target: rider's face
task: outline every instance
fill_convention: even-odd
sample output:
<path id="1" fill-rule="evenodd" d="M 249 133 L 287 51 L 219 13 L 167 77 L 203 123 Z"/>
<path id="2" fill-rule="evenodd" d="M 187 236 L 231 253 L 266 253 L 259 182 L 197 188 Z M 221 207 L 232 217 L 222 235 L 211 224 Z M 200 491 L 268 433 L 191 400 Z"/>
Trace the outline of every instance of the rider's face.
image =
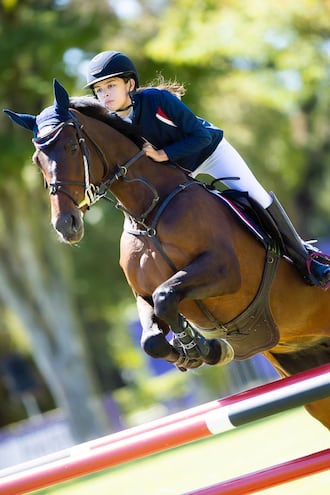
<path id="1" fill-rule="evenodd" d="M 130 91 L 134 89 L 134 80 L 130 79 L 127 83 L 124 79 L 118 77 L 114 77 L 99 82 L 95 84 L 93 88 L 94 92 L 101 104 L 102 104 L 112 112 L 115 112 L 126 107 L 131 104 L 131 100 L 129 94 Z"/>

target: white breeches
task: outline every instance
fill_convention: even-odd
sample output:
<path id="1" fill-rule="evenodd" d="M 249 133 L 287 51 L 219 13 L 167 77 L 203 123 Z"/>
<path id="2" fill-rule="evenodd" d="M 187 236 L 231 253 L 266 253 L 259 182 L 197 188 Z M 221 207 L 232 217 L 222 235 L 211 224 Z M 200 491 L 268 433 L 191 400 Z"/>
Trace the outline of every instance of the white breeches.
<path id="1" fill-rule="evenodd" d="M 230 143 L 224 137 L 216 149 L 211 156 L 202 163 L 191 175 L 195 177 L 199 174 L 207 174 L 215 178 L 221 178 L 223 183 L 229 188 L 236 190 L 247 192 L 256 201 L 264 208 L 269 207 L 272 202 L 272 198 L 268 192 L 263 188 L 240 155 Z M 238 180 L 226 180 L 225 177 L 238 177 Z"/>

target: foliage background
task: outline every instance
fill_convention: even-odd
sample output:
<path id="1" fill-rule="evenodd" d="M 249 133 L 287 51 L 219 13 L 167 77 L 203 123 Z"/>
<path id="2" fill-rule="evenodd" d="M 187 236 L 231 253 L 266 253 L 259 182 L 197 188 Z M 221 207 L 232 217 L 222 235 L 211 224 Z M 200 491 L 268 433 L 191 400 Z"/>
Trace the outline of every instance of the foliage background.
<path id="1" fill-rule="evenodd" d="M 134 0 L 86 2 L 82 0 L 1 0 L 0 5 L 0 98 L 3 108 L 35 114 L 53 101 L 51 82 L 55 76 L 72 94 L 84 94 L 84 71 L 87 61 L 97 52 L 108 49 L 122 50 L 135 60 L 143 85 L 160 73 L 166 78 L 178 80 L 186 85 L 187 91 L 184 101 L 198 114 L 224 129 L 226 136 L 245 158 L 265 188 L 274 190 L 287 209 L 302 237 L 325 239 L 329 235 L 330 135 L 330 4 L 329 0 L 280 0 L 276 2 L 251 0 L 248 5 L 242 0 Z M 118 243 L 122 222 L 121 215 L 106 204 L 95 205 L 86 218 L 86 235 L 78 248 L 72 248 L 59 244 L 49 225 L 47 193 L 43 192 L 41 178 L 31 163 L 31 136 L 2 116 L 0 120 L 0 309 L 2 320 L 0 331 L 0 359 L 17 350 L 29 357 L 47 394 L 40 393 L 40 407 L 47 409 L 55 404 L 68 412 L 76 439 L 81 441 L 111 430 L 98 399 L 100 395 L 126 384 L 134 387 L 149 374 L 141 353 L 134 347 L 127 323 L 135 317 L 134 301 L 118 265 Z M 0 425 L 25 417 L 24 410 L 13 407 L 8 389 L 2 383 L 0 390 L 1 409 Z"/>

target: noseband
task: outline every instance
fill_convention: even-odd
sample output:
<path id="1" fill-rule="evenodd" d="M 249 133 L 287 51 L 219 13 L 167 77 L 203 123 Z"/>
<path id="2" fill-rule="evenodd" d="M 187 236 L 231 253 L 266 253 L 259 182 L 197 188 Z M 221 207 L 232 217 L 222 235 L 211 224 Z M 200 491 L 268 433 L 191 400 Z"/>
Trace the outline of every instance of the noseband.
<path id="1" fill-rule="evenodd" d="M 117 167 L 116 171 L 110 178 L 98 185 L 91 183 L 90 155 L 83 132 L 95 147 L 97 152 L 101 159 L 104 170 L 104 176 L 106 176 L 109 167 L 105 156 L 102 150 L 99 146 L 87 133 L 84 127 L 71 111 L 71 119 L 61 123 L 48 134 L 39 139 L 33 139 L 35 145 L 38 150 L 42 150 L 46 148 L 51 144 L 58 139 L 61 133 L 66 126 L 73 126 L 76 132 L 80 149 L 82 155 L 84 171 L 84 182 L 64 180 L 56 181 L 45 185 L 49 188 L 49 194 L 54 195 L 60 192 L 67 195 L 79 209 L 86 207 L 88 208 L 102 198 L 105 198 L 113 183 L 121 178 L 126 176 L 128 168 L 140 158 L 144 154 L 143 150 L 138 151 L 135 155 L 122 165 Z M 84 188 L 84 199 L 78 203 L 74 197 L 66 187 L 64 187 L 70 185 L 76 185 Z M 156 203 L 158 200 L 158 195 L 156 191 Z"/>

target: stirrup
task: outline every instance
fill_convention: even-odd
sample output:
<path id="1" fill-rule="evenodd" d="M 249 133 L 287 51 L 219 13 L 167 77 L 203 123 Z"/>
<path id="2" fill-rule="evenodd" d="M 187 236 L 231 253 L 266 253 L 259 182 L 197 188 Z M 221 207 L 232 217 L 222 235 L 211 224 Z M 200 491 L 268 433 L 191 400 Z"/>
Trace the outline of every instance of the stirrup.
<path id="1" fill-rule="evenodd" d="M 308 273 L 310 279 L 313 284 L 320 287 L 325 290 L 329 289 L 330 285 L 330 257 L 327 255 L 318 251 L 312 251 L 310 255 L 306 262 L 307 269 Z M 318 264 L 320 270 L 319 274 L 313 272 L 313 262 Z M 322 275 L 327 275 L 327 280 L 322 280 Z M 321 272 L 322 269 L 325 270 L 325 274 Z M 328 267 L 328 269 L 325 268 Z"/>
<path id="2" fill-rule="evenodd" d="M 313 244 L 317 242 L 317 240 L 312 240 L 310 241 L 302 241 L 305 249 L 310 255 L 319 257 L 321 259 L 317 260 L 325 264 L 329 264 L 330 266 L 330 255 L 327 254 L 321 251 L 318 247 Z"/>

